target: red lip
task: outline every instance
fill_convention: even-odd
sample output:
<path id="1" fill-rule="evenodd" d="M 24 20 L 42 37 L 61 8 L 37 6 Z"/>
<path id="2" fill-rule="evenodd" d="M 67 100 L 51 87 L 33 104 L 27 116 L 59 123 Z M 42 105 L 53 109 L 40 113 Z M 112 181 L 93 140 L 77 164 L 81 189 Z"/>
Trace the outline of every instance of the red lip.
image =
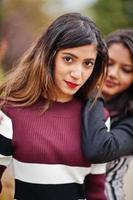
<path id="1" fill-rule="evenodd" d="M 109 87 L 113 87 L 119 85 L 117 83 L 110 80 L 106 80 L 105 83 L 106 86 Z"/>
<path id="2" fill-rule="evenodd" d="M 77 87 L 79 85 L 77 84 L 72 82 L 66 81 L 65 81 L 68 86 L 69 87 L 73 89 Z"/>

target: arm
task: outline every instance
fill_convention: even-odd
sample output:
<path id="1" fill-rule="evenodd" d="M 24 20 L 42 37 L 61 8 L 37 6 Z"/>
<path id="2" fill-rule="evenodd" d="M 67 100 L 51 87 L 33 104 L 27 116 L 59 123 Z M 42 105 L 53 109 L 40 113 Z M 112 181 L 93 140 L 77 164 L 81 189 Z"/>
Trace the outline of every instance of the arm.
<path id="1" fill-rule="evenodd" d="M 106 128 L 103 110 L 104 107 L 102 99 L 98 99 L 97 103 L 89 110 L 90 106 L 90 105 L 89 101 L 85 106 L 83 116 L 82 137 L 82 145 L 85 156 L 94 163 L 102 163 L 111 161 L 125 155 L 128 155 L 133 153 L 133 117 L 129 117 L 125 119 L 124 119 L 120 122 L 113 128 L 109 131 L 107 131 L 107 126 Z"/>
<path id="2" fill-rule="evenodd" d="M 2 176 L 4 171 L 9 164 L 11 160 L 12 148 L 11 142 L 12 136 L 12 124 L 10 119 L 1 111 L 0 110 L 0 181 Z M 2 186 L 1 181 L 0 182 L 0 194 L 2 190 Z"/>
<path id="3" fill-rule="evenodd" d="M 85 189 L 86 199 L 88 200 L 92 199 L 90 200 L 106 200 L 105 193 L 105 174 L 104 176 L 106 164 L 93 164 L 91 170 L 92 168 L 91 173 L 92 174 L 87 175 L 85 181 Z"/>

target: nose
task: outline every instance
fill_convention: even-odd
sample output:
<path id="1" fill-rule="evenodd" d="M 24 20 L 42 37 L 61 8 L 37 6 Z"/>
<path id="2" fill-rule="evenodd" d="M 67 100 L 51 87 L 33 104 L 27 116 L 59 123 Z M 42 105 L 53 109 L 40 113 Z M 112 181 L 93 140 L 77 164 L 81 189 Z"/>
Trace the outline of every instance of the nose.
<path id="1" fill-rule="evenodd" d="M 75 67 L 73 70 L 72 68 L 71 75 L 74 79 L 80 79 L 82 75 L 82 67 L 81 66 L 77 66 L 79 67 Z"/>
<path id="2" fill-rule="evenodd" d="M 109 66 L 108 72 L 108 76 L 115 78 L 117 78 L 119 75 L 119 68 L 116 66 L 111 66 L 110 68 Z"/>

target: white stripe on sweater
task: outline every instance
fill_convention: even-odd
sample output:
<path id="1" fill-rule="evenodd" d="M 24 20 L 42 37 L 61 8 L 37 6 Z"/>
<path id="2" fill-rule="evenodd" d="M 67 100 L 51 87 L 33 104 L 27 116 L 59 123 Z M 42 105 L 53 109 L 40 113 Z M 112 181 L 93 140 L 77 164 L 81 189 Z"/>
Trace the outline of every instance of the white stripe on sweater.
<path id="1" fill-rule="evenodd" d="M 14 160 L 13 162 L 15 178 L 22 181 L 26 182 L 42 184 L 53 184 L 72 183 L 77 183 L 82 184 L 84 181 L 85 176 L 90 173 L 90 168 L 88 167 L 78 167 L 70 166 L 59 164 L 40 164 L 26 163 L 18 161 L 16 159 L 12 159 Z"/>
<path id="2" fill-rule="evenodd" d="M 91 167 L 81 167 L 69 166 L 61 164 L 40 164 L 26 163 L 18 161 L 15 158 L 14 160 L 14 170 L 15 178 L 22 181 L 31 183 L 46 184 L 54 184 L 77 183 L 82 184 L 84 181 L 85 176 L 91 173 Z M 102 168 L 100 163 L 96 168 L 94 166 L 96 165 L 93 165 L 93 169 L 92 172 L 96 174 L 100 174 L 104 172 L 103 171 L 105 172 L 105 168 L 103 164 L 102 163 Z M 103 169 L 104 167 L 104 171 Z"/>
<path id="3" fill-rule="evenodd" d="M 12 156 L 5 156 L 1 154 L 0 155 L 0 165 L 7 166 L 9 165 L 12 159 Z"/>
<path id="4" fill-rule="evenodd" d="M 7 138 L 10 139 L 12 139 L 13 130 L 12 129 L 12 124 L 11 119 L 0 110 L 0 119 L 1 117 L 0 124 L 0 135 L 2 135 Z"/>
<path id="5" fill-rule="evenodd" d="M 92 164 L 91 167 L 91 174 L 104 174 L 106 171 L 106 163 L 102 163 L 104 164 Z"/>

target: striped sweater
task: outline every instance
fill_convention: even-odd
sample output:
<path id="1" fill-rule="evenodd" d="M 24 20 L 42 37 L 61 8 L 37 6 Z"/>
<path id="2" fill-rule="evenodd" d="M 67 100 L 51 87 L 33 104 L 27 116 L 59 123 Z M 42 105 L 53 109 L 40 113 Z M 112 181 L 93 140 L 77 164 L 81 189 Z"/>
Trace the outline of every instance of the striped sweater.
<path id="1" fill-rule="evenodd" d="M 105 164 L 99 164 L 95 165 L 86 160 L 81 149 L 81 121 L 82 103 L 75 99 L 66 103 L 54 103 L 53 108 L 42 114 L 40 110 L 43 102 L 36 103 L 35 105 L 27 108 L 21 108 L 10 106 L 6 106 L 0 113 L 1 118 L 0 127 L 0 177 L 2 177 L 3 172 L 10 162 L 12 162 L 13 166 L 15 182 L 15 190 L 14 199 L 21 200 L 96 200 L 105 200 L 104 189 L 104 182 Z"/>

